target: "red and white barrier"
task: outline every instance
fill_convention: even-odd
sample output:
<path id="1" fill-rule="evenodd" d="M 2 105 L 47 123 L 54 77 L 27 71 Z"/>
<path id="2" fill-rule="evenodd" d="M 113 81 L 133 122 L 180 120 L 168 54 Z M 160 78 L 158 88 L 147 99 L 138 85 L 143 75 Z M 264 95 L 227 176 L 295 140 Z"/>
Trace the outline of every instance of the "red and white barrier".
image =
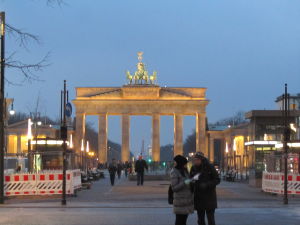
<path id="1" fill-rule="evenodd" d="M 263 172 L 262 186 L 262 190 L 266 192 L 281 194 L 283 194 L 284 190 L 284 174 L 282 173 L 275 173 Z M 300 175 L 298 174 L 288 174 L 288 194 L 300 194 Z"/>
<path id="2" fill-rule="evenodd" d="M 47 171 L 47 172 L 31 174 L 19 174 L 5 175 L 4 190 L 6 196 L 29 195 L 47 195 L 62 194 L 62 180 L 63 178 L 62 171 Z M 66 174 L 66 194 L 74 194 L 74 190 L 81 188 L 81 177 L 80 170 L 68 170 Z"/>
<path id="3" fill-rule="evenodd" d="M 4 193 L 6 196 L 19 195 L 35 195 L 36 193 L 36 175 L 34 174 L 13 174 L 11 175 L 5 176 Z"/>

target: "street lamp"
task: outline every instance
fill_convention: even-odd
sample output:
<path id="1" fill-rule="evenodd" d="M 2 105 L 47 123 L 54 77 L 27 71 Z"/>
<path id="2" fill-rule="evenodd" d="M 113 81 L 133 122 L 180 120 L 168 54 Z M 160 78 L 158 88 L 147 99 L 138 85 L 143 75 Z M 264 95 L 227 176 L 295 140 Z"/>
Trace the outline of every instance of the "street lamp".
<path id="1" fill-rule="evenodd" d="M 87 141 L 86 146 L 86 152 L 89 153 L 89 141 Z"/>
<path id="2" fill-rule="evenodd" d="M 5 69 L 5 18 L 5 12 L 0 12 L 0 35 L 1 41 L 0 64 L 1 68 L 0 70 L 1 74 L 0 81 L 0 117 L 1 115 L 0 122 L 0 204 L 4 204 L 4 157 L 5 137 L 5 131 L 4 126 L 5 128 L 5 121 L 4 123 L 5 117 L 6 109 L 4 109 L 5 98 L 4 96 L 5 90 L 4 92 L 5 85 L 4 87 L 5 79 L 5 73 L 4 75 Z"/>
<path id="3" fill-rule="evenodd" d="M 9 114 L 12 116 L 16 114 L 15 113 L 13 102 L 12 102 L 10 112 L 9 110 Z"/>
<path id="4" fill-rule="evenodd" d="M 226 140 L 225 146 L 226 160 L 226 165 L 228 170 L 228 161 L 229 163 L 228 156 L 229 150 L 228 146 L 228 142 Z"/>
<path id="5" fill-rule="evenodd" d="M 84 157 L 83 159 L 84 155 L 83 157 L 84 149 L 84 141 L 82 138 L 81 143 L 81 168 L 83 171 L 84 167 L 83 163 L 84 165 Z"/>
<path id="6" fill-rule="evenodd" d="M 28 168 L 30 172 L 32 171 L 32 167 L 31 162 L 32 164 L 31 148 L 32 132 L 32 127 L 31 127 L 32 125 L 31 118 L 29 118 L 28 121 L 27 137 L 28 143 L 28 153 L 27 151 L 28 159 Z"/>
<path id="7" fill-rule="evenodd" d="M 236 163 L 237 165 L 236 160 L 236 152 L 237 148 L 236 144 L 236 140 L 234 137 L 233 144 L 233 149 L 234 157 L 233 155 L 234 159 L 234 169 L 237 170 L 237 168 Z"/>
<path id="8" fill-rule="evenodd" d="M 86 144 L 86 150 L 85 154 L 87 158 L 86 161 L 86 168 L 88 171 L 89 162 L 89 158 L 87 157 L 89 154 L 89 141 L 87 141 Z"/>
<path id="9" fill-rule="evenodd" d="M 72 139 L 72 134 L 70 134 L 69 148 L 72 149 L 74 147 L 73 144 L 73 139 L 72 141 L 73 137 Z"/>

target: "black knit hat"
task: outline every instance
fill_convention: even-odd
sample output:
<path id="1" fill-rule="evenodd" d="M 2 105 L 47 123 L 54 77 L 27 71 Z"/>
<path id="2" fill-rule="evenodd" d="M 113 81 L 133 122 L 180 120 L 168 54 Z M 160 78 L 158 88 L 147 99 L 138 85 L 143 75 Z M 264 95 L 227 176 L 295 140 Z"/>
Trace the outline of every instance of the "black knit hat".
<path id="1" fill-rule="evenodd" d="M 182 167 L 188 163 L 188 160 L 184 157 L 180 155 L 178 155 L 174 157 L 174 161 L 176 162 L 178 167 Z"/>
<path id="2" fill-rule="evenodd" d="M 199 159 L 205 159 L 205 157 L 203 153 L 201 152 L 196 152 L 195 156 L 194 157 L 194 158 Z"/>

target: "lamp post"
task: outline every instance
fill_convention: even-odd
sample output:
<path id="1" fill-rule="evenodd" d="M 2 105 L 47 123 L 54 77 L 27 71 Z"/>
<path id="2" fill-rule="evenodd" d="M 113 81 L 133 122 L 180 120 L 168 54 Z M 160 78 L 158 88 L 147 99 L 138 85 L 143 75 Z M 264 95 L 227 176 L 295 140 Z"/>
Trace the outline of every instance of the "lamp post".
<path id="1" fill-rule="evenodd" d="M 226 169 L 228 170 L 228 160 L 229 162 L 228 157 L 228 151 L 229 153 L 228 144 L 226 140 L 225 147 L 226 161 L 226 166 L 227 168 Z"/>
<path id="2" fill-rule="evenodd" d="M 11 108 L 9 111 L 10 116 L 14 116 L 16 112 L 15 112 L 14 108 L 14 104 L 12 101 Z"/>
<path id="3" fill-rule="evenodd" d="M 27 154 L 28 158 L 28 168 L 29 172 L 32 172 L 32 167 L 33 169 L 32 162 L 31 142 L 32 140 L 32 122 L 30 117 L 28 120 L 27 136 L 28 144 L 28 150 Z"/>
<path id="4" fill-rule="evenodd" d="M 80 156 L 81 162 L 81 169 L 83 172 L 84 168 L 84 150 L 85 152 L 84 145 L 84 141 L 82 138 L 81 143 L 81 153 L 80 154 L 81 158 Z"/>
<path id="5" fill-rule="evenodd" d="M 89 141 L 87 141 L 86 144 L 86 150 L 85 154 L 87 158 L 86 163 L 86 171 L 88 171 L 89 161 L 89 157 L 88 159 L 89 153 Z"/>
<path id="6" fill-rule="evenodd" d="M 288 143 L 290 140 L 290 135 L 289 116 L 289 95 L 287 92 L 287 84 L 285 84 L 285 92 L 282 99 L 283 99 L 283 108 L 282 106 L 283 113 L 284 131 L 283 136 L 283 140 L 284 160 L 284 195 L 283 202 L 284 204 L 288 204 L 288 186 L 287 188 L 288 182 L 288 165 L 287 161 L 288 157 Z"/>
<path id="7" fill-rule="evenodd" d="M 61 107 L 63 110 L 63 115 L 61 123 L 61 138 L 63 141 L 63 146 L 62 144 L 63 150 L 63 170 L 62 193 L 62 198 L 61 203 L 62 205 L 66 205 L 66 179 L 67 161 L 67 154 L 66 156 L 67 148 L 67 128 L 66 113 L 67 95 L 66 84 L 66 80 L 64 80 L 63 99 Z"/>
<path id="8" fill-rule="evenodd" d="M 5 73 L 5 12 L 0 12 L 0 29 L 1 47 L 0 60 L 1 72 L 0 83 L 1 81 L 0 88 L 0 139 L 0 204 L 4 204 L 4 155 L 5 149 L 4 151 L 5 145 L 5 138 L 4 134 L 5 130 L 4 131 L 5 121 L 4 122 L 5 118 L 6 111 L 5 106 L 4 88 L 5 76 L 4 71 Z"/>
<path id="9" fill-rule="evenodd" d="M 236 143 L 236 139 L 234 137 L 233 144 L 233 151 L 234 165 L 234 169 L 236 173 L 235 173 L 238 179 L 238 175 L 237 162 L 237 157 L 236 153 L 237 149 Z"/>

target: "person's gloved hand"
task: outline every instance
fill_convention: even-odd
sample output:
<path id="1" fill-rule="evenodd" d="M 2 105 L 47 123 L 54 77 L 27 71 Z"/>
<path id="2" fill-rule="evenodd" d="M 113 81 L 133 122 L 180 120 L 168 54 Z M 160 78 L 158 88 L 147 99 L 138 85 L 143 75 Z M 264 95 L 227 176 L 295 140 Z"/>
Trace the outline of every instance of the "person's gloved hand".
<path id="1" fill-rule="evenodd" d="M 199 179 L 199 178 L 201 174 L 199 173 L 195 175 L 192 179 L 194 181 L 200 180 Z"/>
<path id="2" fill-rule="evenodd" d="M 191 179 L 187 179 L 183 182 L 187 185 L 189 185 L 191 183 Z"/>

